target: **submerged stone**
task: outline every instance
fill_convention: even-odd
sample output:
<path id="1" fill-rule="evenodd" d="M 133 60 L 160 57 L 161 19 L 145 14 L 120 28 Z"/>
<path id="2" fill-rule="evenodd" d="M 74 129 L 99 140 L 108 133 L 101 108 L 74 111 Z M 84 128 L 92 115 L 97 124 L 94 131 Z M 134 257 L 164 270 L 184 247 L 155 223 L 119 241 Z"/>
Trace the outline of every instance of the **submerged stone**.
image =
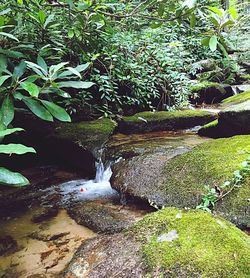
<path id="1" fill-rule="evenodd" d="M 201 277 L 208 278 L 248 277 L 250 274 L 249 264 L 250 256 L 250 238 L 232 224 L 222 219 L 205 212 L 180 210 L 176 208 L 167 208 L 151 214 L 145 217 L 134 226 L 128 229 L 126 233 L 109 236 L 101 236 L 87 241 L 83 243 L 64 272 L 62 277 L 72 278 L 81 277 L 102 278 L 107 277 L 111 278 L 118 277 L 132 278 L 153 277 L 179 277 L 186 278 Z M 174 240 L 159 240 L 160 235 L 168 235 L 175 234 Z M 182 214 L 181 218 L 175 217 Z"/>
<path id="2" fill-rule="evenodd" d="M 138 113 L 132 116 L 123 117 L 123 118 L 118 124 L 118 131 L 122 133 L 128 134 L 135 133 L 142 133 L 155 131 L 174 130 L 189 128 L 196 126 L 201 125 L 210 121 L 216 118 L 216 115 L 209 112 L 204 111 L 188 110 L 181 110 L 183 111 L 166 112 L 168 111 L 152 112 L 144 112 Z"/>
<path id="3" fill-rule="evenodd" d="M 11 236 L 7 235 L 8 236 L 2 236 L 1 234 L 0 239 L 0 256 L 1 256 L 12 253 L 16 251 L 17 251 L 17 244 L 16 240 L 14 240 Z"/>
<path id="4" fill-rule="evenodd" d="M 51 208 L 42 208 L 41 211 L 39 211 L 33 215 L 31 221 L 34 223 L 40 223 L 44 221 L 46 221 L 56 216 L 57 216 L 58 212 L 58 209 L 53 207 Z"/>
<path id="5" fill-rule="evenodd" d="M 117 206 L 115 210 L 108 202 L 88 202 L 86 203 L 81 203 L 74 205 L 68 209 L 69 215 L 79 224 L 89 228 L 95 232 L 102 233 L 111 234 L 119 232 L 128 227 L 132 225 L 136 221 L 129 215 L 125 215 Z"/>

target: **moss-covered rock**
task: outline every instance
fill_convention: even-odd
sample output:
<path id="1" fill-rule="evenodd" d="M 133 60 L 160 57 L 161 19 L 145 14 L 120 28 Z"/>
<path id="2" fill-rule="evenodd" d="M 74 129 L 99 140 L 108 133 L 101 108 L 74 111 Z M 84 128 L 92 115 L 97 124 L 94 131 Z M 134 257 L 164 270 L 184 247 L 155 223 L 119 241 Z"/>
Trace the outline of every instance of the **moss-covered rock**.
<path id="1" fill-rule="evenodd" d="M 214 82 L 204 81 L 203 82 L 199 82 L 196 84 L 192 85 L 190 89 L 191 91 L 191 97 L 190 99 L 192 103 L 200 104 L 203 103 L 209 104 L 218 103 L 222 101 L 222 100 L 231 96 L 234 94 L 231 86 Z"/>
<path id="2" fill-rule="evenodd" d="M 249 82 L 250 80 L 250 74 L 246 74 L 242 76 L 242 79 L 245 81 Z"/>
<path id="3" fill-rule="evenodd" d="M 250 91 L 246 91 L 246 92 L 233 96 L 223 101 L 222 107 L 223 109 L 219 114 L 218 121 L 214 121 L 204 126 L 199 130 L 199 135 L 206 136 L 214 138 L 225 137 L 229 137 L 234 135 L 245 134 L 250 134 Z"/>
<path id="4" fill-rule="evenodd" d="M 134 278 L 158 277 L 199 278 L 197 277 L 210 278 L 224 278 L 235 277 L 244 278 L 249 277 L 250 273 L 249 263 L 250 257 L 250 238 L 245 234 L 230 223 L 218 217 L 215 217 L 208 213 L 200 211 L 186 211 L 175 208 L 166 208 L 145 217 L 125 233 L 108 236 L 100 236 L 89 240 L 83 243 L 66 269 L 63 276 L 68 278 L 85 277 L 90 277 L 95 278 L 104 277 L 115 278 L 113 277 Z"/>
<path id="5" fill-rule="evenodd" d="M 230 277 L 248 277 L 250 274 L 249 259 L 250 261 L 250 238 L 230 223 L 220 218 L 214 217 L 210 214 L 199 211 L 183 211 L 173 208 L 167 208 L 145 217 L 143 220 L 136 224 L 132 231 L 139 241 L 143 242 L 142 248 L 149 274 L 148 277 L 217 277 Z"/>
<path id="6" fill-rule="evenodd" d="M 199 125 L 209 122 L 211 120 L 216 118 L 216 115 L 205 111 L 185 110 L 180 111 L 168 112 L 165 111 L 155 112 L 144 112 L 138 113 L 132 116 L 128 116 L 123 118 L 118 124 L 118 131 L 122 133 L 128 134 L 135 133 L 141 133 L 155 131 L 171 130 L 175 130 L 193 127 Z"/>
<path id="7" fill-rule="evenodd" d="M 239 104 L 247 101 L 250 100 L 250 92 L 249 90 L 244 92 L 243 92 L 228 98 L 224 100 L 223 99 L 222 106 L 226 108 L 230 106 L 231 105 Z"/>
<path id="8" fill-rule="evenodd" d="M 101 148 L 104 143 L 109 139 L 109 137 L 113 132 L 116 125 L 115 123 L 109 119 L 102 118 L 97 120 L 91 121 L 87 121 L 75 123 L 60 123 L 52 136 L 61 139 L 65 140 L 69 140 L 76 143 L 80 146 L 93 152 Z"/>
<path id="9" fill-rule="evenodd" d="M 241 162 L 245 160 L 250 150 L 250 136 L 237 136 L 227 139 L 208 140 L 209 141 L 199 145 L 188 152 L 176 156 L 169 160 L 165 155 L 157 155 L 154 157 L 147 157 L 138 164 L 136 168 L 130 160 L 120 168 L 120 171 L 112 177 L 112 186 L 121 191 L 151 202 L 159 207 L 164 206 L 184 207 L 195 208 L 200 202 L 203 195 L 207 194 L 206 186 L 213 187 L 231 179 L 235 170 L 239 169 Z M 250 188 L 249 180 L 245 180 L 241 187 L 228 194 L 226 198 L 218 203 L 216 207 L 216 212 L 221 213 L 227 218 L 240 226 L 250 227 L 250 208 L 249 204 Z M 227 206 L 223 205 L 226 200 Z M 135 160 L 140 158 L 132 158 Z"/>
<path id="10" fill-rule="evenodd" d="M 65 165 L 73 166 L 74 168 L 83 170 L 83 174 L 89 177 L 95 177 L 95 157 L 98 151 L 103 146 L 115 129 L 116 123 L 110 120 L 104 118 L 92 121 L 74 122 L 71 123 L 57 122 L 52 123 L 43 121 L 39 119 L 30 113 L 19 113 L 15 125 L 22 127 L 27 131 L 24 135 L 24 143 L 28 142 L 27 145 L 31 145 L 35 147 L 40 156 L 44 155 L 57 162 L 61 162 Z"/>

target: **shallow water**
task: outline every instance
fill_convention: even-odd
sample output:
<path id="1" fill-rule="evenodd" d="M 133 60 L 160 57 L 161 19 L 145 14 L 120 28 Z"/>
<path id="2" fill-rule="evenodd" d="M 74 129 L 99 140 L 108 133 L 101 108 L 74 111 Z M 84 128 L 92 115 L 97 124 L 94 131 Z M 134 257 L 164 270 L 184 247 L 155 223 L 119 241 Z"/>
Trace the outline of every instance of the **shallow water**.
<path id="1" fill-rule="evenodd" d="M 94 232 L 87 228 L 79 225 L 69 217 L 65 209 L 77 203 L 90 202 L 95 206 L 99 206 L 103 205 L 110 210 L 128 217 L 133 221 L 137 221 L 152 210 L 147 206 L 139 204 L 126 204 L 126 199 L 122 198 L 110 185 L 110 180 L 112 173 L 110 164 L 105 165 L 100 161 L 97 165 L 96 179 L 90 180 L 79 179 L 66 182 L 53 184 L 53 179 L 49 180 L 50 184 L 37 190 L 43 194 L 38 203 L 41 206 L 33 206 L 28 210 L 18 213 L 6 219 L 0 220 L 1 236 L 10 236 L 17 241 L 18 249 L 4 256 L 0 256 L 0 277 L 25 278 L 35 274 L 44 275 L 38 277 L 62 277 L 60 273 L 71 259 L 76 250 L 84 240 L 97 236 Z M 125 151 L 135 151 L 141 154 L 156 148 L 165 149 L 187 146 L 192 147 L 201 143 L 207 140 L 194 134 L 195 130 L 188 130 L 177 132 L 156 132 L 145 134 L 124 135 L 120 134 L 114 135 L 108 145 L 111 158 L 114 153 L 116 158 Z M 42 210 L 43 205 L 45 207 L 55 206 L 60 208 L 58 215 L 50 219 L 39 224 L 36 224 L 31 221 L 33 215 Z M 63 176 L 60 171 L 59 177 Z M 56 181 L 61 180 L 56 177 Z M 57 177 L 56 172 L 53 176 Z M 118 203 L 122 200 L 122 204 Z"/>
<path id="2" fill-rule="evenodd" d="M 7 235 L 12 237 L 17 241 L 18 251 L 4 256 L 0 256 L 0 277 L 5 273 L 4 277 L 22 278 L 37 274 L 46 274 L 46 277 L 56 277 L 65 267 L 72 257 L 77 248 L 79 247 L 83 240 L 94 237 L 95 233 L 85 227 L 78 225 L 75 221 L 70 218 L 65 210 L 60 210 L 57 216 L 48 221 L 45 221 L 40 224 L 33 223 L 31 220 L 32 217 L 40 208 L 33 208 L 13 219 L 2 220 L 0 221 L 1 231 L 1 236 Z M 59 237 L 55 240 L 49 240 L 54 237 L 54 238 Z"/>

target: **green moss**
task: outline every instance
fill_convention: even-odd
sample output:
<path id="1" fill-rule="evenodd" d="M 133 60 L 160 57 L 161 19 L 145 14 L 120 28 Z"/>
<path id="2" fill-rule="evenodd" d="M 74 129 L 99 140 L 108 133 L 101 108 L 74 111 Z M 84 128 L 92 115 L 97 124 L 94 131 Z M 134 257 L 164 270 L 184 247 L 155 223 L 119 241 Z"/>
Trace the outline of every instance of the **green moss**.
<path id="1" fill-rule="evenodd" d="M 217 119 L 213 121 L 208 123 L 209 124 L 204 125 L 200 130 L 199 128 L 198 134 L 202 136 L 212 137 L 213 138 L 217 138 L 219 136 L 220 132 L 220 130 L 218 130 L 218 119 Z"/>
<path id="2" fill-rule="evenodd" d="M 244 102 L 250 100 L 250 91 L 246 91 L 246 92 L 241 93 L 223 100 L 223 104 L 229 105 L 234 104 L 239 104 Z"/>
<path id="3" fill-rule="evenodd" d="M 58 137 L 64 139 L 68 139 L 72 141 L 78 142 L 82 146 L 88 148 L 92 148 L 99 144 L 103 144 L 113 132 L 115 128 L 116 124 L 112 121 L 108 119 L 102 118 L 104 119 L 100 119 L 93 121 L 87 121 L 76 123 L 61 123 L 59 127 L 56 129 L 55 134 Z"/>
<path id="4" fill-rule="evenodd" d="M 209 88 L 216 88 L 220 90 L 224 93 L 225 92 L 224 88 L 220 84 L 215 82 L 203 81 L 204 82 L 200 82 L 194 85 L 193 85 L 190 87 L 191 93 L 197 93 L 203 90 L 205 90 Z"/>
<path id="5" fill-rule="evenodd" d="M 144 112 L 138 113 L 132 116 L 128 116 L 123 118 L 125 122 L 142 122 L 142 118 L 148 121 L 156 121 L 176 119 L 187 118 L 200 117 L 211 116 L 211 113 L 207 112 L 207 111 L 187 110 L 181 110 L 179 111 L 175 111 L 171 112 L 167 111 L 151 112 L 148 111 Z"/>
<path id="6" fill-rule="evenodd" d="M 203 126 L 204 129 L 207 129 L 217 127 L 218 123 L 218 119 L 215 120 Z"/>
<path id="7" fill-rule="evenodd" d="M 245 74 L 247 75 L 242 76 L 242 79 L 246 81 L 250 81 L 250 74 Z"/>
<path id="8" fill-rule="evenodd" d="M 221 218 L 215 217 L 208 213 L 200 211 L 181 211 L 175 208 L 167 208 L 154 213 L 150 214 L 136 224 L 132 230 L 137 240 L 141 241 L 143 245 L 142 249 L 146 264 L 150 273 L 151 277 L 182 277 L 206 277 L 221 278 L 236 277 L 238 278 L 249 277 L 250 273 L 249 263 L 250 259 L 250 238 L 245 234 L 230 223 Z M 166 235 L 172 231 L 176 231 L 178 237 L 170 241 L 166 241 L 159 242 L 159 236 Z"/>
<path id="9" fill-rule="evenodd" d="M 250 136 L 236 136 L 231 138 L 211 140 L 196 147 L 191 151 L 171 159 L 171 163 L 167 163 L 162 174 L 163 178 L 158 183 L 158 188 L 165 188 L 166 201 L 166 205 L 178 207 L 189 207 L 193 208 L 200 203 L 201 197 L 207 192 L 205 186 L 213 187 L 231 179 L 234 171 L 238 169 L 243 161 L 246 159 L 250 151 Z M 228 215 L 230 220 L 234 221 L 238 224 L 250 227 L 250 209 L 248 201 L 250 194 L 250 184 L 245 181 L 241 188 L 236 189 L 228 195 L 225 199 L 228 203 L 228 207 L 222 209 Z M 215 210 L 220 211 L 220 203 Z M 237 202 L 234 201 L 237 197 Z"/>

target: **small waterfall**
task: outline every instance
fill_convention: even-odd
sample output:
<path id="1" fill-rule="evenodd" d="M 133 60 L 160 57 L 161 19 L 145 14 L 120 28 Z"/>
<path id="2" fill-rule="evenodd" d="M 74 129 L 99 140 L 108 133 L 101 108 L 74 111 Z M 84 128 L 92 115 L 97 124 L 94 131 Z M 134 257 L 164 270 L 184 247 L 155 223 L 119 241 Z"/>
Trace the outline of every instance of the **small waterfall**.
<path id="1" fill-rule="evenodd" d="M 95 183 L 108 182 L 109 182 L 110 179 L 112 175 L 111 164 L 112 163 L 108 163 L 106 167 L 106 169 L 101 159 L 96 164 L 96 172 Z"/>
<path id="2" fill-rule="evenodd" d="M 96 175 L 95 179 L 91 180 L 77 180 L 64 183 L 60 185 L 60 189 L 61 203 L 64 205 L 68 205 L 73 202 L 86 201 L 100 199 L 117 199 L 120 195 L 111 187 L 110 180 L 112 175 L 111 162 L 104 164 L 100 158 L 96 165 Z"/>

